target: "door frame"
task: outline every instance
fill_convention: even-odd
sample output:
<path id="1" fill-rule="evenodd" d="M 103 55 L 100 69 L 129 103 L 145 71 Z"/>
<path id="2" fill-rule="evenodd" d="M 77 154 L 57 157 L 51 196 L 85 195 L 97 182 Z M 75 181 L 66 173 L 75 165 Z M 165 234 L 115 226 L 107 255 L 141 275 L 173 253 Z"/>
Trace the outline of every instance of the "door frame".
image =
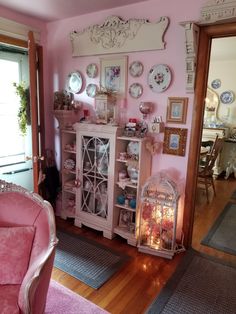
<path id="1" fill-rule="evenodd" d="M 39 141 L 39 150 L 37 147 L 36 151 L 40 153 L 35 154 L 35 147 L 31 147 L 33 148 L 32 152 L 33 158 L 37 158 L 37 167 L 35 167 L 35 162 L 32 163 L 33 167 L 33 173 L 34 191 L 41 194 L 42 192 L 38 185 L 38 177 L 39 179 L 38 170 L 38 163 L 42 161 L 38 159 L 38 155 L 45 156 L 45 136 L 44 107 L 44 103 L 43 80 L 43 47 L 36 43 L 35 47 L 37 54 L 37 74 L 35 74 L 35 79 L 37 82 L 38 87 L 38 91 L 35 96 L 37 99 L 37 109 L 34 113 L 34 119 L 31 118 L 32 122 L 36 121 L 38 126 L 37 128 L 37 133 L 32 131 L 32 144 Z M 24 48 L 29 48 L 28 42 L 17 38 L 11 37 L 1 34 L 0 35 L 0 42 Z M 34 140 L 33 137 L 37 137 L 37 141 Z M 32 114 L 32 109 L 31 112 Z"/>
<path id="2" fill-rule="evenodd" d="M 194 94 L 193 114 L 192 119 L 190 143 L 189 152 L 190 152 L 188 162 L 185 195 L 185 199 L 183 221 L 183 230 L 185 237 L 185 243 L 186 247 L 191 246 L 194 219 L 194 215 L 196 198 L 197 180 L 199 157 L 201 143 L 203 119 L 204 115 L 204 105 L 207 88 L 208 75 L 210 56 L 211 42 L 213 38 L 236 36 L 236 23 L 227 23 L 225 24 L 220 24 L 205 26 L 200 25 L 198 53 L 197 59 L 196 78 L 196 82 Z"/>

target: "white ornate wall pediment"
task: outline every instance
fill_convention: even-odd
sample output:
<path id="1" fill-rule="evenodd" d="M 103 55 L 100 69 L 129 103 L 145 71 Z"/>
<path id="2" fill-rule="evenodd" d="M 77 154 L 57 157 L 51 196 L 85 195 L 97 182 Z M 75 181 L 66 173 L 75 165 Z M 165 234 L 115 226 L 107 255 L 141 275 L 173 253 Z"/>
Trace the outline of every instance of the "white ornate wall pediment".
<path id="1" fill-rule="evenodd" d="M 231 19 L 235 18 L 236 21 L 236 0 L 208 0 L 205 5 L 202 7 L 200 17 L 200 24 L 205 23 L 203 24 L 210 23 L 219 22 L 227 19 Z"/>
<path id="2" fill-rule="evenodd" d="M 161 17 L 159 21 L 155 23 L 151 23 L 146 19 L 135 19 L 123 20 L 117 16 L 111 16 L 106 19 L 103 24 L 99 25 L 97 24 L 89 27 L 80 32 L 74 31 L 70 33 L 70 37 L 72 44 L 72 56 L 84 56 L 102 54 L 119 53 L 135 51 L 156 50 L 165 48 L 165 43 L 163 40 L 164 34 L 169 24 L 169 20 L 168 17 Z"/>

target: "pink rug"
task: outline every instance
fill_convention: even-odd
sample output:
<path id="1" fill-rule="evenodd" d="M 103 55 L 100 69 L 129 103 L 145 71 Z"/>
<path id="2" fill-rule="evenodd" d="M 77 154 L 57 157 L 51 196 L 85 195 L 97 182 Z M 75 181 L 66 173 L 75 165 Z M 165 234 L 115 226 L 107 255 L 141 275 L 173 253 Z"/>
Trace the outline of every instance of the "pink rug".
<path id="1" fill-rule="evenodd" d="M 108 314 L 108 312 L 82 297 L 65 287 L 53 280 L 51 280 L 48 293 L 45 314 Z"/>

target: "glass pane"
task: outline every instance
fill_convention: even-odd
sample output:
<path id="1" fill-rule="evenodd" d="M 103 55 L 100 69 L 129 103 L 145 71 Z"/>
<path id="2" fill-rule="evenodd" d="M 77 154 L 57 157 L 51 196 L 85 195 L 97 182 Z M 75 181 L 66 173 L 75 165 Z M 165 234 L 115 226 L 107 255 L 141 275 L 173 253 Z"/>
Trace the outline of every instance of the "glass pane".
<path id="1" fill-rule="evenodd" d="M 14 88 L 13 83 L 19 84 L 20 71 L 19 62 L 4 59 L 0 59 L 0 124 L 1 143 L 0 148 L 0 166 L 24 161 L 25 157 L 24 155 L 25 149 L 25 139 L 21 135 L 18 124 L 18 120 L 17 116 L 19 108 L 20 103 L 19 98 L 16 94 L 15 87 Z"/>

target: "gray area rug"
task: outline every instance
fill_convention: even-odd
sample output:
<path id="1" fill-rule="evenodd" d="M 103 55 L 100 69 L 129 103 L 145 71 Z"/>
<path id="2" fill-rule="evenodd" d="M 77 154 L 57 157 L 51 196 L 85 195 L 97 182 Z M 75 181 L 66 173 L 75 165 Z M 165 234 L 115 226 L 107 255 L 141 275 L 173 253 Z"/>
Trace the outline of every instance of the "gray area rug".
<path id="1" fill-rule="evenodd" d="M 97 243 L 79 235 L 65 233 L 61 231 L 57 231 L 57 236 L 59 240 L 54 261 L 54 266 L 69 274 L 93 288 L 97 289 L 101 286 L 127 262 L 129 258 L 127 255 L 123 255 Z"/>
<path id="2" fill-rule="evenodd" d="M 231 254 L 236 255 L 236 204 L 228 202 L 224 209 L 215 222 L 206 236 L 201 242 L 201 244 L 226 252 Z"/>
<path id="3" fill-rule="evenodd" d="M 220 261 L 192 250 L 190 250 L 183 259 L 174 274 L 167 283 L 159 295 L 149 308 L 146 313 L 151 314 L 203 314 L 207 313 L 212 314 L 236 314 L 236 268 L 232 266 L 224 264 Z"/>

